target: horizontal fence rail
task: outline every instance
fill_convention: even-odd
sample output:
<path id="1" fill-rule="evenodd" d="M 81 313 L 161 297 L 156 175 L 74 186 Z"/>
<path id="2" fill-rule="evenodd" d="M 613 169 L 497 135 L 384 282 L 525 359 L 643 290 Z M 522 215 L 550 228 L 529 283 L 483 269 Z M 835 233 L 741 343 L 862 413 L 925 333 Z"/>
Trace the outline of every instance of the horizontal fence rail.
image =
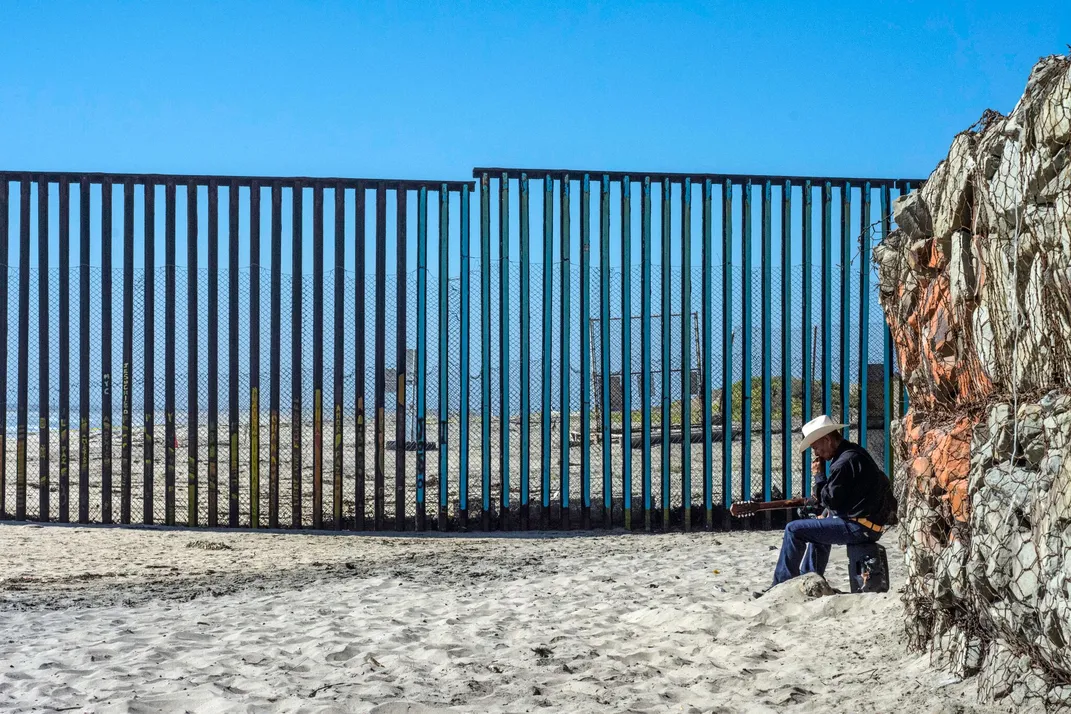
<path id="1" fill-rule="evenodd" d="M 921 185 L 919 180 L 477 168 L 471 181 L 77 173 L 0 172 L 0 450 L 0 518 L 65 522 L 365 530 L 613 528 L 647 529 L 728 527 L 732 501 L 809 494 L 810 455 L 797 455 L 792 438 L 803 422 L 823 411 L 849 424 L 849 433 L 891 469 L 890 422 L 907 407 L 893 369 L 892 344 L 876 299 L 869 248 L 891 230 L 891 201 Z"/>

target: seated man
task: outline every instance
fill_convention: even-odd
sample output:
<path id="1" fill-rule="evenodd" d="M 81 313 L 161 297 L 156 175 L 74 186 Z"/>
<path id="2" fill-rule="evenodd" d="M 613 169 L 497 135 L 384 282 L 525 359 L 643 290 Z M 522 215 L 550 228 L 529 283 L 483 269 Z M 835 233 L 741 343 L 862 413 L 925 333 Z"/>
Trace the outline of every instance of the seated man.
<path id="1" fill-rule="evenodd" d="M 807 506 L 821 506 L 826 512 L 817 518 L 805 518 L 787 523 L 773 582 L 775 586 L 804 572 L 824 575 L 832 545 L 848 545 L 878 541 L 885 527 L 895 522 L 896 502 L 888 478 L 877 466 L 866 450 L 844 438 L 840 432 L 846 425 L 835 423 L 824 414 L 804 425 L 800 454 L 810 448 L 814 455 L 813 472 L 815 479 L 812 497 L 805 502 Z M 824 477 L 823 466 L 829 464 L 828 478 Z M 764 591 L 754 593 L 755 597 L 761 596 Z"/>

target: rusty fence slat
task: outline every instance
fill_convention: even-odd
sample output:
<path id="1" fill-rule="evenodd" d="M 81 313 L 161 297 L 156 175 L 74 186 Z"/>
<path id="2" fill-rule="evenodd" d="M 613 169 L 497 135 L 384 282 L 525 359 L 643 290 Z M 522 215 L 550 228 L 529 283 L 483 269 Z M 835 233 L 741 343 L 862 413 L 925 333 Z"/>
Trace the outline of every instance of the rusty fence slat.
<path id="1" fill-rule="evenodd" d="M 833 260 L 832 249 L 832 185 L 827 181 L 822 187 L 822 223 L 821 266 L 822 354 L 823 375 L 822 413 L 829 414 L 832 407 L 832 264 Z"/>
<path id="2" fill-rule="evenodd" d="M 723 425 L 722 444 L 722 499 L 724 524 L 727 528 L 730 523 L 727 509 L 732 505 L 732 345 L 733 339 L 731 306 L 733 301 L 732 282 L 732 255 L 733 233 L 732 207 L 733 203 L 733 183 L 727 179 L 722 185 L 722 271 L 723 279 L 722 310 L 722 379 L 721 412 Z M 749 394 L 750 390 L 746 385 L 743 394 Z M 743 438 L 742 443 L 749 442 L 749 438 Z M 748 413 L 748 409 L 743 409 L 742 414 Z M 744 290 L 745 295 L 749 294 L 749 290 Z"/>
<path id="3" fill-rule="evenodd" d="M 268 524 L 270 528 L 278 528 L 280 524 L 279 510 L 280 492 L 280 421 L 281 343 L 281 312 L 282 188 L 276 183 L 271 186 L 270 308 L 269 391 L 269 511 Z"/>
<path id="4" fill-rule="evenodd" d="M 661 305 L 660 325 L 661 329 L 661 358 L 660 362 L 661 394 L 660 432 L 661 474 L 660 504 L 662 513 L 661 524 L 662 530 L 670 526 L 671 486 L 671 441 L 673 421 L 672 410 L 672 292 L 672 207 L 671 200 L 672 186 L 668 178 L 661 181 L 661 283 L 660 287 Z"/>
<path id="5" fill-rule="evenodd" d="M 176 335 L 176 184 L 170 180 L 165 187 L 165 407 L 165 525 L 175 526 L 176 490 L 176 425 L 175 421 Z"/>
<path id="6" fill-rule="evenodd" d="M 499 380 L 499 459 L 500 481 L 499 529 L 506 530 L 510 528 L 510 419 L 509 409 L 510 379 L 509 375 L 510 369 L 509 356 L 510 352 L 509 273 L 509 179 L 504 177 L 499 182 Z"/>
<path id="7" fill-rule="evenodd" d="M 68 180 L 64 179 L 59 182 L 59 234 L 58 238 L 59 288 L 58 330 L 59 372 L 59 521 L 65 523 L 70 521 L 69 421 L 70 403 L 70 188 Z M 0 310 L 1 333 L 0 344 L 7 344 L 7 252 L 8 238 L 6 220 L 7 182 L 0 181 L 0 199 L 4 207 L 0 230 L 2 234 L 3 268 L 3 287 L 0 291 L 0 300 L 3 304 Z M 6 351 L 0 369 L 0 399 L 4 400 L 2 412 L 6 413 Z M 0 463 L 0 493 L 3 493 L 3 467 Z M 2 499 L 0 495 L 0 513 L 4 512 Z"/>
<path id="8" fill-rule="evenodd" d="M 365 378 L 366 354 L 366 307 L 365 292 L 367 207 L 366 202 L 366 189 L 363 185 L 356 188 L 355 201 L 355 301 L 354 305 L 355 351 L 355 497 L 356 530 L 364 530 L 366 525 L 365 509 L 366 501 L 366 382 Z M 295 237 L 295 252 L 299 249 Z"/>
<path id="9" fill-rule="evenodd" d="M 793 494 L 792 473 L 793 452 L 792 447 L 793 436 L 792 421 L 792 361 L 791 357 L 792 341 L 792 212 L 792 183 L 786 180 L 782 189 L 781 244 L 782 288 L 781 319 L 781 399 L 782 421 L 781 435 L 782 457 L 782 492 L 785 498 L 791 498 Z"/>
<path id="10" fill-rule="evenodd" d="M 418 192 L 417 222 L 417 310 L 415 395 L 416 403 L 416 514 L 416 530 L 423 531 L 426 527 L 426 413 L 427 303 L 427 187 L 421 187 Z"/>
<path id="11" fill-rule="evenodd" d="M 859 287 L 859 416 L 859 444 L 863 449 L 867 448 L 868 413 L 869 349 L 869 293 L 870 259 L 871 183 L 865 182 L 861 189 L 859 246 L 860 250 Z"/>
<path id="12" fill-rule="evenodd" d="M 365 228 L 367 224 L 366 188 L 358 185 L 356 194 L 353 198 L 353 261 L 353 344 L 356 348 L 353 357 L 353 373 L 356 383 L 353 392 L 353 409 L 356 413 L 355 429 L 357 433 L 353 439 L 353 464 L 357 481 L 353 495 L 353 510 L 358 515 L 353 529 L 364 530 L 365 478 L 367 474 L 365 463 L 365 389 L 364 370 L 365 364 L 364 303 L 365 239 Z"/>
<path id="13" fill-rule="evenodd" d="M 187 467 L 188 489 L 188 525 L 196 526 L 198 522 L 199 492 L 198 475 L 199 469 L 198 356 L 198 223 L 197 184 L 192 182 L 187 185 L 187 343 L 187 376 L 188 398 L 187 407 L 188 427 L 187 440 L 188 446 Z M 104 304 L 109 306 L 110 300 L 106 298 Z"/>
<path id="14" fill-rule="evenodd" d="M 772 257 L 772 215 L 771 204 L 773 200 L 772 189 L 769 181 L 763 183 L 763 197 L 761 197 L 761 230 L 759 234 L 760 269 L 761 275 L 759 288 L 761 292 L 760 326 L 761 344 L 760 357 L 763 373 L 760 383 L 760 397 L 759 408 L 763 417 L 763 470 L 763 500 L 768 501 L 772 499 L 773 483 L 773 476 L 771 446 L 771 362 L 772 342 L 770 326 L 770 316 L 772 312 L 772 289 L 770 277 L 770 264 Z M 742 440 L 751 441 L 750 431 L 741 435 Z"/>
<path id="15" fill-rule="evenodd" d="M 753 238 L 753 208 L 752 204 L 753 186 L 749 180 L 741 188 L 741 329 L 741 366 L 742 370 L 741 393 L 741 445 L 740 449 L 741 491 L 737 496 L 747 501 L 752 497 L 751 480 L 752 450 L 752 403 L 753 311 L 752 288 Z M 723 309 L 731 311 L 733 303 L 725 302 Z M 725 417 L 726 423 L 731 423 L 731 414 Z"/>
<path id="16" fill-rule="evenodd" d="M 374 367 L 375 413 L 374 436 L 374 522 L 376 530 L 384 529 L 385 511 L 385 395 L 385 300 L 386 244 L 387 225 L 386 208 L 386 190 L 381 187 L 376 190 L 376 249 L 375 292 Z"/>
<path id="17" fill-rule="evenodd" d="M 602 526 L 608 530 L 613 525 L 612 453 L 610 381 L 610 319 L 610 181 L 608 175 L 602 175 L 599 186 L 600 230 L 599 274 L 600 278 L 599 292 L 600 296 L 600 397 L 599 402 L 600 426 L 600 435 L 602 450 L 602 486 L 603 496 L 602 509 L 603 513 Z M 522 340 L 526 342 L 526 335 L 522 332 Z"/>
<path id="18" fill-rule="evenodd" d="M 713 183 L 708 179 L 703 181 L 702 218 L 702 300 L 703 310 L 702 333 L 702 376 L 701 380 L 703 447 L 704 526 L 707 530 L 713 529 L 713 476 L 712 399 L 713 395 L 712 368 L 713 331 L 712 304 L 713 299 L 712 288 L 713 254 L 712 249 L 713 215 L 712 211 Z"/>
<path id="19" fill-rule="evenodd" d="M 571 244 L 570 207 L 570 176 L 564 175 L 560 182 L 560 255 L 561 271 L 560 328 L 561 332 L 560 345 L 560 431 L 561 456 L 559 464 L 560 492 L 560 528 L 568 530 L 571 525 L 569 510 L 570 506 L 569 491 L 571 451 L 570 345 Z"/>
<path id="20" fill-rule="evenodd" d="M 31 183 L 28 175 L 20 182 L 19 277 L 19 300 L 17 324 L 17 363 L 16 446 L 16 520 L 25 520 L 27 516 L 27 478 L 28 400 L 29 283 L 30 273 Z M 5 429 L 7 416 L 5 412 Z"/>
<path id="21" fill-rule="evenodd" d="M 303 187 L 295 186 L 292 190 L 292 239 L 291 332 L 291 523 L 294 528 L 303 527 L 302 469 L 303 459 L 302 436 L 303 402 L 302 397 L 302 350 L 303 258 Z M 358 525 L 361 520 L 363 502 L 358 501 Z M 358 190 L 357 199 L 360 205 L 362 192 Z M 358 330 L 364 324 L 358 319 Z"/>
<path id="22" fill-rule="evenodd" d="M 323 326 L 323 291 L 324 269 L 323 244 L 323 187 L 313 186 L 313 295 L 312 358 L 313 422 L 312 463 L 313 492 L 312 513 L 313 529 L 323 529 Z"/>
<path id="23" fill-rule="evenodd" d="M 79 312 L 79 457 L 79 523 L 89 523 L 89 499 L 90 495 L 89 472 L 89 399 L 90 377 L 89 371 L 90 307 L 89 300 L 90 284 L 90 182 L 83 177 L 79 184 L 80 217 L 79 288 L 80 293 Z"/>
<path id="24" fill-rule="evenodd" d="M 49 184 L 43 179 L 38 181 L 38 299 L 38 350 L 39 388 L 38 392 L 39 412 L 38 439 L 38 480 L 39 502 L 38 518 L 42 521 L 51 520 L 50 501 L 51 475 L 50 470 L 50 449 L 51 431 L 49 423 L 50 380 L 49 375 L 49 246 Z"/>
<path id="25" fill-rule="evenodd" d="M 841 190 L 840 269 L 840 341 L 840 409 L 841 419 L 844 424 L 850 425 L 851 421 L 849 394 L 850 390 L 851 344 L 851 312 L 850 308 L 851 286 L 852 241 L 850 240 L 851 226 L 851 203 L 852 187 L 850 182 L 845 182 Z M 843 433 L 846 438 L 850 438 L 850 426 L 846 426 Z"/>
<path id="26" fill-rule="evenodd" d="M 101 522 L 111 523 L 111 237 L 111 181 L 104 181 L 101 185 Z"/>
<path id="27" fill-rule="evenodd" d="M 448 427 L 449 423 L 449 223 L 449 189 L 444 183 L 439 189 L 438 278 L 438 400 L 437 410 L 438 474 L 438 513 L 437 526 L 440 531 L 445 531 L 447 526 L 449 495 Z"/>
<path id="28" fill-rule="evenodd" d="M 581 200 L 579 208 L 580 234 L 580 299 L 579 314 L 581 370 L 580 374 L 581 444 L 581 529 L 590 529 L 591 489 L 591 358 L 590 270 L 590 209 L 591 199 L 589 174 L 584 174 L 581 181 Z"/>
<path id="29" fill-rule="evenodd" d="M 229 246 L 228 273 L 229 346 L 228 363 L 229 446 L 228 523 L 230 527 L 239 527 L 239 481 L 240 475 L 239 460 L 239 342 L 238 304 L 239 296 L 239 189 L 237 182 L 231 182 L 229 186 L 228 234 Z"/>
<path id="30" fill-rule="evenodd" d="M 396 341 L 396 372 L 397 376 L 395 420 L 395 529 L 402 532 L 405 528 L 406 516 L 405 477 L 406 473 L 406 413 L 407 342 L 407 190 L 398 190 L 397 197 L 396 274 L 396 310 L 397 318 Z"/>
<path id="31" fill-rule="evenodd" d="M 652 492 L 652 418 L 651 413 L 652 391 L 652 340 L 651 329 L 652 307 L 652 209 L 651 182 L 650 177 L 645 177 L 642 184 L 641 203 L 641 405 L 642 450 L 641 457 L 642 518 L 645 531 L 651 531 Z"/>
<path id="32" fill-rule="evenodd" d="M 772 500 L 772 325 L 772 247 L 772 187 L 768 181 L 763 184 L 762 204 L 761 253 L 761 290 L 762 300 L 761 321 L 761 358 L 762 362 L 761 403 L 763 436 L 762 437 L 762 469 L 764 493 L 764 500 Z M 741 438 L 750 441 L 750 432 L 745 432 Z"/>
<path id="33" fill-rule="evenodd" d="M 541 497 L 540 527 L 547 530 L 550 526 L 551 494 L 552 444 L 553 319 L 553 227 L 554 205 L 554 180 L 546 175 L 543 179 L 543 261 L 542 330 L 542 356 L 541 447 Z"/>
<path id="34" fill-rule="evenodd" d="M 519 180 L 519 232 L 520 298 L 519 302 L 520 318 L 520 410 L 521 427 L 520 432 L 520 528 L 526 531 L 530 526 L 530 502 L 531 418 L 530 391 L 531 387 L 530 342 L 531 337 L 530 314 L 530 267 L 529 180 L 527 174 L 523 174 Z"/>
<path id="35" fill-rule="evenodd" d="M 155 439 L 155 220 L 155 185 L 145 184 L 144 189 L 144 331 L 143 433 L 143 523 L 150 524 L 154 523 Z M 63 324 L 63 317 L 66 313 L 61 291 L 61 358 L 69 352 L 64 346 L 63 338 L 67 331 Z M 68 272 L 61 268 L 61 280 Z M 66 252 L 61 245 L 61 259 Z M 61 374 L 61 385 L 67 382 Z"/>
<path id="36" fill-rule="evenodd" d="M 207 451 L 208 525 L 213 528 L 219 526 L 218 450 L 219 400 L 218 394 L 219 378 L 218 352 L 219 348 L 219 226 L 218 183 L 213 180 L 207 184 L 207 256 L 208 264 L 207 323 L 208 331 L 206 347 L 207 351 Z M 124 356 L 124 364 L 130 361 Z M 124 312 L 128 308 L 124 301 Z M 132 234 L 130 249 L 132 253 Z M 124 383 L 127 378 L 124 371 Z M 124 355 L 127 349 L 124 344 Z"/>
<path id="37" fill-rule="evenodd" d="M 261 185 L 255 181 L 249 188 L 249 252 L 250 256 L 249 285 L 250 302 L 249 325 L 249 387 L 250 411 L 249 422 L 250 528 L 258 528 L 260 524 L 261 491 L 260 486 L 260 405 L 259 401 L 260 373 L 260 283 L 261 203 Z M 319 243 L 322 247 L 322 235 Z"/>
<path id="38" fill-rule="evenodd" d="M 681 462 L 682 486 L 683 529 L 687 531 L 691 530 L 691 447 L 692 424 L 691 420 L 692 390 L 691 332 L 692 322 L 691 291 L 691 222 L 692 186 L 690 178 L 685 178 L 681 186 L 681 217 L 680 230 L 682 277 L 681 298 L 681 435 Z"/>
<path id="39" fill-rule="evenodd" d="M 490 234 L 489 177 L 485 174 L 480 177 L 480 196 L 481 220 L 480 234 L 481 246 L 480 254 L 481 282 L 481 477 L 481 529 L 489 530 L 491 523 L 490 479 L 491 475 L 491 436 L 489 415 L 491 414 L 491 349 L 490 290 Z"/>
<path id="40" fill-rule="evenodd" d="M 333 406 L 332 469 L 332 497 L 334 528 L 339 531 L 342 527 L 343 515 L 344 399 L 345 298 L 345 189 L 337 185 L 334 189 L 334 271 L 333 378 L 334 402 Z M 274 333 L 278 321 L 275 314 L 276 303 L 274 299 L 275 266 L 278 262 L 274 256 L 274 241 L 273 237 L 273 336 L 272 343 L 273 355 L 277 350 L 277 340 Z M 278 405 L 273 406 L 273 417 L 277 423 Z M 273 370 L 272 379 L 277 381 L 277 376 Z"/>
<path id="41" fill-rule="evenodd" d="M 470 409 L 470 266 L 470 194 L 467 186 L 461 188 L 460 197 L 460 350 L 459 362 L 460 384 L 459 483 L 459 521 L 462 530 L 467 530 L 468 526 L 469 449 Z"/>

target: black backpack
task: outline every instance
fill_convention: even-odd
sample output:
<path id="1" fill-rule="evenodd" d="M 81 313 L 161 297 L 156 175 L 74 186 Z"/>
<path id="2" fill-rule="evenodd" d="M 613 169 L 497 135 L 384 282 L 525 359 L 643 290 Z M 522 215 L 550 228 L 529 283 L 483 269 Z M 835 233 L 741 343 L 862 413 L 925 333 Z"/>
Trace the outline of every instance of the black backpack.
<path id="1" fill-rule="evenodd" d="M 887 476 L 878 467 L 876 463 L 867 451 L 860 449 L 870 462 L 871 466 L 883 476 L 879 480 L 881 492 L 881 502 L 872 520 L 883 526 L 890 527 L 898 524 L 898 502 L 893 491 L 891 483 Z"/>
<path id="2" fill-rule="evenodd" d="M 884 526 L 890 527 L 898 524 L 898 503 L 889 480 L 886 476 L 882 481 L 883 485 L 881 506 L 877 515 L 877 522 Z"/>

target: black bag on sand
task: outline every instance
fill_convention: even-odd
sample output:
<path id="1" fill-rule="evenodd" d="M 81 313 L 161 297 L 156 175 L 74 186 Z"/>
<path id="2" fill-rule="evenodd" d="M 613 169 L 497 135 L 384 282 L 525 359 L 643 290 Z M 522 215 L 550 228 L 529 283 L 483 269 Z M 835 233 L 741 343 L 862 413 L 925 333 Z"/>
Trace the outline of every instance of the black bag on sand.
<path id="1" fill-rule="evenodd" d="M 859 543 L 848 547 L 848 577 L 851 581 L 851 592 L 858 593 L 884 593 L 889 592 L 889 560 L 886 556 L 885 549 L 876 543 Z"/>
<path id="2" fill-rule="evenodd" d="M 883 593 L 889 591 L 888 563 L 885 549 L 877 542 L 847 545 L 849 563 L 850 591 L 854 593 Z"/>

